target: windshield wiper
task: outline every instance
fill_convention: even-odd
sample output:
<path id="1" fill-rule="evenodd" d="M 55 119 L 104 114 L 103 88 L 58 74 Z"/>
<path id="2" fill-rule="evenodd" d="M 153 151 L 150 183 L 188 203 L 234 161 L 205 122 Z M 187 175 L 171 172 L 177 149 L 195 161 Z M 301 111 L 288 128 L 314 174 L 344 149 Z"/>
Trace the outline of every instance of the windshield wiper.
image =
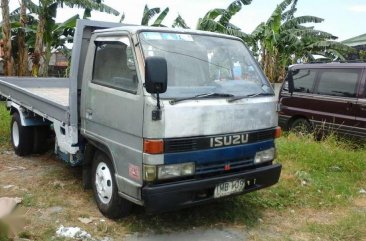
<path id="1" fill-rule="evenodd" d="M 234 95 L 233 94 L 221 93 L 217 93 L 213 92 L 215 93 L 210 93 L 200 94 L 195 96 L 182 98 L 177 98 L 169 101 L 169 103 L 173 105 L 179 102 L 185 101 L 186 100 L 190 100 L 206 98 L 211 97 L 234 97 Z"/>
<path id="2" fill-rule="evenodd" d="M 260 93 L 256 93 L 243 96 L 234 97 L 228 100 L 229 103 L 242 99 L 247 98 L 251 98 L 259 96 L 274 96 L 274 94 L 273 93 L 269 93 L 264 92 Z"/>

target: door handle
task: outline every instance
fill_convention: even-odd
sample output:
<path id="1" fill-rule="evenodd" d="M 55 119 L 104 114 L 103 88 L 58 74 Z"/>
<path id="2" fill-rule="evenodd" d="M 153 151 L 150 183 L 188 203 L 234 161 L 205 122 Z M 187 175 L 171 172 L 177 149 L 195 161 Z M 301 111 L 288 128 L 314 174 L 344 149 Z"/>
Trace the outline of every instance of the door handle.
<path id="1" fill-rule="evenodd" d="M 92 119 L 93 111 L 92 109 L 86 109 L 86 118 L 88 119 Z"/>

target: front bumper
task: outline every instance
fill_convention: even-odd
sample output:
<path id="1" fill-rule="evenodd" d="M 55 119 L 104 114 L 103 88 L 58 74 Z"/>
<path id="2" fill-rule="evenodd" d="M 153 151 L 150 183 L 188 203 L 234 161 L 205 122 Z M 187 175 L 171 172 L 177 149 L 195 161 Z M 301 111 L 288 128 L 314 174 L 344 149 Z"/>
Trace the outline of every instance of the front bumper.
<path id="1" fill-rule="evenodd" d="M 152 185 L 148 185 L 142 188 L 142 198 L 148 212 L 159 212 L 172 210 L 203 203 L 214 200 L 214 189 L 218 184 L 239 179 L 251 180 L 256 179 L 255 184 L 246 187 L 243 192 L 237 194 L 241 194 L 251 192 L 257 190 L 273 185 L 278 182 L 280 175 L 282 166 L 278 163 L 273 165 L 267 166 L 245 171 L 245 172 L 229 174 L 221 176 L 199 179 L 188 180 L 176 183 Z"/>

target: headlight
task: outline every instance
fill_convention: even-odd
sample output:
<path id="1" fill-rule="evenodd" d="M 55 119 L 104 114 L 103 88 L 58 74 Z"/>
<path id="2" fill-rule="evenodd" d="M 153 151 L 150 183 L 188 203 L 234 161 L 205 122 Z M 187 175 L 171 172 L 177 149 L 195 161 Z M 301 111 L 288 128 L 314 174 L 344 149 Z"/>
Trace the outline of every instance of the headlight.
<path id="1" fill-rule="evenodd" d="M 195 171 L 195 164 L 193 163 L 182 163 L 184 164 L 164 165 L 158 166 L 148 165 L 144 165 L 144 180 L 150 182 L 156 180 L 156 179 L 161 180 L 181 177 L 194 175 Z"/>
<path id="2" fill-rule="evenodd" d="M 255 158 L 254 163 L 257 164 L 265 162 L 272 161 L 274 158 L 275 160 L 275 148 L 271 148 L 269 149 L 257 152 Z"/>
<path id="3" fill-rule="evenodd" d="M 156 178 L 156 166 L 152 165 L 143 165 L 143 169 L 144 179 L 145 181 L 149 181 L 150 182 L 155 180 Z"/>
<path id="4" fill-rule="evenodd" d="M 195 171 L 195 164 L 193 163 L 182 163 L 184 164 L 180 164 L 168 165 L 158 166 L 158 179 L 166 179 L 178 177 L 194 175 Z"/>

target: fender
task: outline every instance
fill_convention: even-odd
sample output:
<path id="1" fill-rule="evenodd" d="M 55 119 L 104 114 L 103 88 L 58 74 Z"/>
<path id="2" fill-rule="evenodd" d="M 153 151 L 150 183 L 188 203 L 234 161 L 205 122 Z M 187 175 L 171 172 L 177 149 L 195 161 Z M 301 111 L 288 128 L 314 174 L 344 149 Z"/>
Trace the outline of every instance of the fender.
<path id="1" fill-rule="evenodd" d="M 16 111 L 18 112 L 20 117 L 22 126 L 44 126 L 52 124 L 47 120 L 39 116 L 15 103 L 11 101 L 8 101 L 7 104 L 7 108 L 11 109 L 10 110 L 10 114 L 12 114 Z"/>

